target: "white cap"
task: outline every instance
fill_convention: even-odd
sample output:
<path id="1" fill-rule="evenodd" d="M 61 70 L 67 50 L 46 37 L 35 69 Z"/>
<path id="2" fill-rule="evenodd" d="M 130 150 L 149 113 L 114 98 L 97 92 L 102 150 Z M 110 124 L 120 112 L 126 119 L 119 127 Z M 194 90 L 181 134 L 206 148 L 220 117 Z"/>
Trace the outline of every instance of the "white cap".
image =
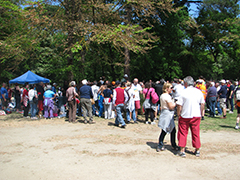
<path id="1" fill-rule="evenodd" d="M 220 82 L 220 83 L 224 83 L 225 85 L 226 82 L 223 78 Z"/>
<path id="2" fill-rule="evenodd" d="M 125 73 L 124 77 L 128 77 L 127 73 L 126 75 Z"/>
<path id="3" fill-rule="evenodd" d="M 87 80 L 85 78 L 83 81 L 82 79 L 82 84 L 85 85 L 87 84 Z"/>

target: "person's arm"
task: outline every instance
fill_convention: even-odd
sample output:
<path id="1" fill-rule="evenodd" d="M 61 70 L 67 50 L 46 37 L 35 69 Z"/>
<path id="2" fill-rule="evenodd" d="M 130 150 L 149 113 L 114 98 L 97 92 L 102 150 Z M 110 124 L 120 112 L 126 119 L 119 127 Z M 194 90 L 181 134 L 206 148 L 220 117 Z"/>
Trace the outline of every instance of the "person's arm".
<path id="1" fill-rule="evenodd" d="M 115 106 L 116 97 L 116 90 L 113 90 L 113 103 L 115 107 L 116 105 Z"/>
<path id="2" fill-rule="evenodd" d="M 176 103 L 171 102 L 167 102 L 167 103 L 169 110 L 173 110 L 176 106 Z"/>
<path id="3" fill-rule="evenodd" d="M 124 104 L 126 104 L 128 102 L 129 98 L 129 97 L 126 91 L 124 89 L 124 97 L 125 101 L 124 99 Z"/>
<path id="4" fill-rule="evenodd" d="M 201 103 L 200 106 L 201 117 L 204 115 L 202 114 L 205 106 L 205 103 Z"/>
<path id="5" fill-rule="evenodd" d="M 177 105 L 177 116 L 180 117 L 181 116 L 182 106 L 181 105 Z"/>

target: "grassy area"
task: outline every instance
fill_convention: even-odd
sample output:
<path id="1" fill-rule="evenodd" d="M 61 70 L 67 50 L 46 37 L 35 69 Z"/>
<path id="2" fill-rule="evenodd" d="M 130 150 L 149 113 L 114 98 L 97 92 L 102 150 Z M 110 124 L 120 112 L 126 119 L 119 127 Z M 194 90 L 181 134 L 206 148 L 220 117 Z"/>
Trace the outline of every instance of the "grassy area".
<path id="1" fill-rule="evenodd" d="M 225 131 L 231 131 L 240 132 L 239 130 L 236 130 L 234 129 L 236 124 L 237 111 L 235 110 L 233 114 L 231 114 L 227 113 L 227 118 L 225 119 L 220 119 L 220 117 L 211 118 L 207 117 L 208 115 L 208 113 L 205 114 L 205 120 L 201 121 L 201 124 L 200 129 L 206 131 L 210 130 L 215 131 L 220 131 L 218 130 Z"/>

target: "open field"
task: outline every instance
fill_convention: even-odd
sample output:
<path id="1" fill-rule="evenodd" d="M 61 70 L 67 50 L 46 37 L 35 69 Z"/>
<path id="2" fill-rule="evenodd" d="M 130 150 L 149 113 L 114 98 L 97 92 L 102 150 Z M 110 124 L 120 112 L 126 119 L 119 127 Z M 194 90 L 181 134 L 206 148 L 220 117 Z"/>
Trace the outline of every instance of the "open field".
<path id="1" fill-rule="evenodd" d="M 165 139 L 167 150 L 157 153 L 155 149 L 157 145 L 160 129 L 155 125 L 147 125 L 143 123 L 127 125 L 126 130 L 113 126 L 114 120 L 108 120 L 97 118 L 93 118 L 97 123 L 92 125 L 82 123 L 83 118 L 78 118 L 79 123 L 75 124 L 70 124 L 65 118 L 49 120 L 33 120 L 21 118 L 21 115 L 13 113 L 7 116 L 0 117 L 0 180 L 24 180 L 41 179 L 45 180 L 66 179 L 96 179 L 100 180 L 113 179 L 135 179 L 142 180 L 151 179 L 155 180 L 160 179 L 229 179 L 233 180 L 239 178 L 240 146 L 240 130 L 234 130 L 235 120 L 236 114 L 229 116 L 229 120 L 211 119 L 206 118 L 201 125 L 201 138 L 202 144 L 201 153 L 201 157 L 197 158 L 192 153 L 193 149 L 191 145 L 191 136 L 189 135 L 187 147 L 187 157 L 184 159 L 176 156 L 176 152 L 171 150 L 169 138 L 168 134 Z"/>

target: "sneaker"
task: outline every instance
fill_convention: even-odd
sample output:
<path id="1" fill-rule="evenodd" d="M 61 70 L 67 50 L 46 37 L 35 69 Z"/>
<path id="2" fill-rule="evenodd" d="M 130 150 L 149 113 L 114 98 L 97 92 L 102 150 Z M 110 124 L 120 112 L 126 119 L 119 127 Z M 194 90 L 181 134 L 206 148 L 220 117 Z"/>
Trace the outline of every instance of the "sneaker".
<path id="1" fill-rule="evenodd" d="M 87 124 L 87 120 L 84 120 L 84 124 Z"/>
<path id="2" fill-rule="evenodd" d="M 95 124 L 97 122 L 93 121 L 89 121 L 89 124 Z"/>
<path id="3" fill-rule="evenodd" d="M 156 124 L 153 120 L 153 122 L 151 122 L 151 125 L 155 125 Z"/>
<path id="4" fill-rule="evenodd" d="M 119 127 L 125 129 L 126 127 L 126 125 L 121 125 L 123 126 Z"/>
<path id="5" fill-rule="evenodd" d="M 229 114 L 233 114 L 233 111 L 229 111 Z"/>
<path id="6" fill-rule="evenodd" d="M 194 153 L 196 157 L 200 157 L 200 150 L 196 150 L 198 151 L 194 151 L 196 152 Z"/>
<path id="7" fill-rule="evenodd" d="M 205 120 L 204 116 L 202 116 L 201 120 Z"/>
<path id="8" fill-rule="evenodd" d="M 238 130 L 239 128 L 239 126 L 236 126 L 235 129 Z"/>
<path id="9" fill-rule="evenodd" d="M 165 148 L 166 147 L 162 146 L 163 147 L 157 146 L 156 151 L 158 152 L 166 150 L 165 149 Z"/>
<path id="10" fill-rule="evenodd" d="M 185 152 L 178 152 L 178 154 L 177 155 L 183 158 L 186 158 L 186 156 Z"/>
<path id="11" fill-rule="evenodd" d="M 146 124 L 149 124 L 148 120 L 147 122 L 146 120 Z"/>
<path id="12" fill-rule="evenodd" d="M 138 124 L 138 122 L 136 121 L 134 121 L 134 124 Z"/>

